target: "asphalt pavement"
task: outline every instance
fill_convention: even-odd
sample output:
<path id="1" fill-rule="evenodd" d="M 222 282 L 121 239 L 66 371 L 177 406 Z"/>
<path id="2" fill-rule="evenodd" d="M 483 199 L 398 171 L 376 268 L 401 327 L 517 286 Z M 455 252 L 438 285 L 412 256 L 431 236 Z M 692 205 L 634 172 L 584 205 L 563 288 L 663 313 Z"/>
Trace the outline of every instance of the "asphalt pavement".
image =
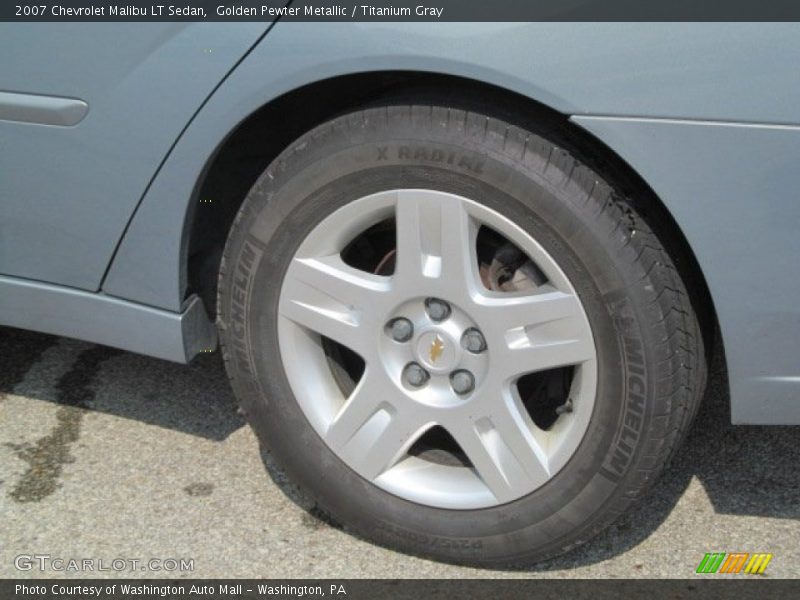
<path id="1" fill-rule="evenodd" d="M 457 567 L 399 554 L 357 538 L 326 518 L 280 471 L 239 416 L 218 354 L 201 355 L 190 365 L 180 365 L 77 341 L 10 329 L 0 331 L 0 577 L 48 577 L 83 576 L 328 578 L 385 577 L 499 578 L 528 577 L 691 577 L 706 552 L 768 552 L 774 555 L 763 577 L 796 577 L 800 571 L 800 427 L 731 426 L 721 365 L 714 367 L 709 390 L 689 439 L 647 498 L 589 545 L 558 558 L 523 569 L 498 571 Z M 64 570 L 85 559 L 104 571 L 84 572 Z"/>

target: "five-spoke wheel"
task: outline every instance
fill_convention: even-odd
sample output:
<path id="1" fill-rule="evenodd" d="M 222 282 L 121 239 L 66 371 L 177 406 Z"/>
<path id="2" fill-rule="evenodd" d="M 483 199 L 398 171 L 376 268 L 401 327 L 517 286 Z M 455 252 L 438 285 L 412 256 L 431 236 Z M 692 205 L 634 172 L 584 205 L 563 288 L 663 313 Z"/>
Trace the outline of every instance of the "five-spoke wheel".
<path id="1" fill-rule="evenodd" d="M 402 189 L 382 192 L 355 200 L 319 223 L 300 245 L 284 277 L 279 308 L 282 357 L 295 395 L 306 416 L 331 449 L 364 478 L 393 493 L 413 501 L 446 508 L 480 508 L 514 500 L 537 489 L 564 465 L 583 437 L 593 407 L 596 387 L 595 349 L 591 329 L 576 292 L 552 257 L 530 236 L 501 214 L 470 199 L 434 190 Z M 523 375 L 573 367 L 566 398 L 571 409 L 546 429 L 536 424 L 523 403 L 517 383 Z M 543 275 L 537 283 L 507 291 L 489 289 L 481 274 L 481 227 L 490 229 L 495 246 L 517 250 L 512 279 L 524 264 Z M 394 224 L 383 228 L 392 262 L 390 272 L 375 273 L 349 265 L 342 253 L 365 231 L 387 221 Z M 407 452 L 434 426 L 445 430 L 466 458 L 462 465 L 441 464 Z M 365 365 L 346 393 L 334 386 L 329 358 L 321 349 L 323 338 L 357 354 Z"/>

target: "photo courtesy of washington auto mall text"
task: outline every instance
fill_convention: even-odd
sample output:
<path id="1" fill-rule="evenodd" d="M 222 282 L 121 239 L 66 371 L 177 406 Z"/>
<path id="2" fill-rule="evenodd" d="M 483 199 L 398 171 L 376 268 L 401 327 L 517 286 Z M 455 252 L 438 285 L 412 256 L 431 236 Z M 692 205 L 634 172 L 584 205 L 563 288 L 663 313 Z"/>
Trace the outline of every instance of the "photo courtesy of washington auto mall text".
<path id="1" fill-rule="evenodd" d="M 61 583 L 16 583 L 13 592 L 17 598 L 47 598 L 77 600 L 89 599 L 138 598 L 262 598 L 268 597 L 317 598 L 348 598 L 347 585 L 342 583 L 333 583 L 322 585 L 287 584 L 281 583 L 208 583 L 200 581 L 191 584 L 172 581 L 168 583 L 103 583 L 97 582 L 89 584 Z"/>

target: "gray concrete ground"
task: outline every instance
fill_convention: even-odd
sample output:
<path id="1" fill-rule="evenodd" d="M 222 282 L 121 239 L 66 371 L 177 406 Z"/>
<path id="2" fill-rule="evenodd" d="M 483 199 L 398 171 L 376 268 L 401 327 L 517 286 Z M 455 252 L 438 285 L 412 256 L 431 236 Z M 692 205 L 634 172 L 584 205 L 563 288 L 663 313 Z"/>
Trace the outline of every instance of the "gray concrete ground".
<path id="1" fill-rule="evenodd" d="M 8 329 L 0 330 L 0 577 L 54 577 L 71 575 L 62 571 L 16 570 L 14 562 L 18 555 L 48 555 L 53 558 L 102 559 L 107 569 L 113 559 L 194 559 L 194 571 L 108 571 L 94 575 L 197 577 L 445 577 L 690 577 L 706 551 L 774 553 L 765 577 L 795 577 L 800 565 L 800 428 L 731 427 L 719 368 L 715 369 L 709 393 L 687 444 L 644 502 L 589 545 L 573 553 L 525 570 L 491 571 L 450 566 L 399 554 L 360 540 L 319 518 L 320 514 L 280 472 L 239 417 L 218 354 L 202 356 L 188 367 L 80 342 Z"/>

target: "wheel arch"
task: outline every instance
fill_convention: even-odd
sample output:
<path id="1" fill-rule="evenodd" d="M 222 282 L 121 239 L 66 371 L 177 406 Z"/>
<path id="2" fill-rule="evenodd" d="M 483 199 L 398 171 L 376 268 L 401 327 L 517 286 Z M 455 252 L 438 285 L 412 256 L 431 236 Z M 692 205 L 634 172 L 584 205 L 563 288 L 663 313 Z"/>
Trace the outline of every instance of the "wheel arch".
<path id="1" fill-rule="evenodd" d="M 185 295 L 199 294 L 212 316 L 216 308 L 216 279 L 222 246 L 239 208 L 252 184 L 269 163 L 295 139 L 317 125 L 338 115 L 367 106 L 392 102 L 438 102 L 461 108 L 485 113 L 555 138 L 560 145 L 609 178 L 634 202 L 636 208 L 666 247 L 685 281 L 699 318 L 708 352 L 723 351 L 715 339 L 718 322 L 712 298 L 702 270 L 684 234 L 664 203 L 636 171 L 604 143 L 570 121 L 566 115 L 536 100 L 505 88 L 476 80 L 447 74 L 416 71 L 377 71 L 335 76 L 298 87 L 264 104 L 241 121 L 220 143 L 208 160 L 194 190 L 195 201 L 189 203 L 182 240 Z M 333 102 L 319 102 L 320 98 L 334 98 Z"/>
<path id="2" fill-rule="evenodd" d="M 703 328 L 706 349 L 722 352 L 721 344 L 716 344 L 717 317 L 705 276 L 687 240 L 667 207 L 638 173 L 606 144 L 570 120 L 570 103 L 529 85 L 519 87 L 495 73 L 472 73 L 473 77 L 460 73 L 457 68 L 433 71 L 410 67 L 399 71 L 383 68 L 326 72 L 315 78 L 302 73 L 291 86 L 282 81 L 283 94 L 270 95 L 270 86 L 234 72 L 234 81 L 226 82 L 189 124 L 156 175 L 122 239 L 101 287 L 104 294 L 172 311 L 182 310 L 194 295 L 201 296 L 211 319 L 215 314 L 217 275 L 224 243 L 235 216 L 253 182 L 266 166 L 297 137 L 323 122 L 345 112 L 381 103 L 428 102 L 448 103 L 458 108 L 482 112 L 546 135 L 607 176 L 626 191 L 671 254 L 689 288 Z M 227 123 L 223 128 L 214 121 Z"/>

